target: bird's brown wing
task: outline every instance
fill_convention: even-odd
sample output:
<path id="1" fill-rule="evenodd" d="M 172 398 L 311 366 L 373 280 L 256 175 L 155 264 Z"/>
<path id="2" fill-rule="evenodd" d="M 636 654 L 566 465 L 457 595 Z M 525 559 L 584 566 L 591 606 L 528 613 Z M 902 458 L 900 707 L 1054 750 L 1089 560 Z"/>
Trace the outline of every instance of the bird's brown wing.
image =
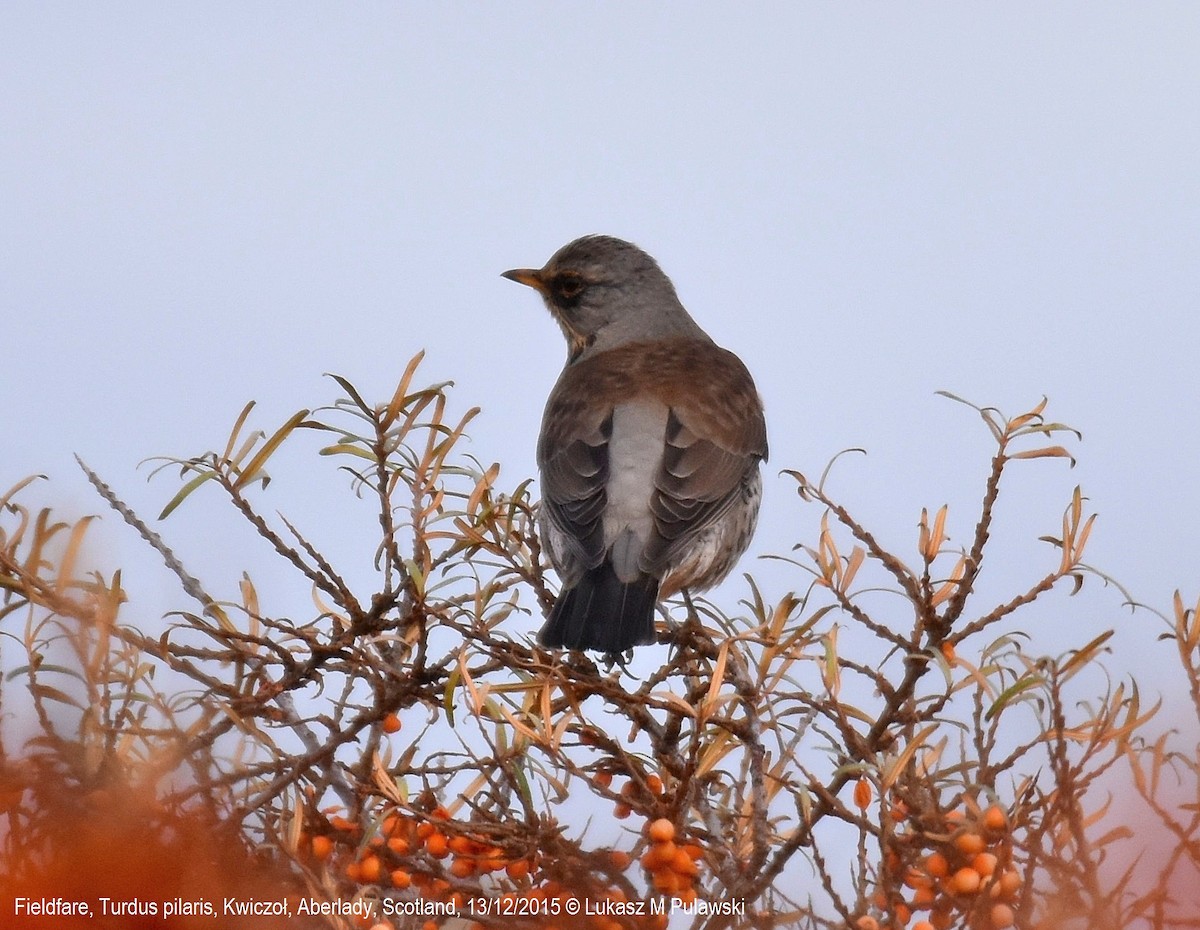
<path id="1" fill-rule="evenodd" d="M 675 562 L 691 543 L 741 498 L 745 484 L 768 454 L 763 410 L 752 380 L 741 361 L 729 351 L 710 345 L 685 354 L 678 375 L 687 380 L 681 389 L 671 391 L 664 455 L 651 504 L 657 536 L 647 547 L 642 559 L 645 565 L 658 573 Z"/>
<path id="2" fill-rule="evenodd" d="M 585 571 L 599 565 L 604 559 L 604 537 L 603 520 L 609 471 L 607 450 L 612 427 L 612 409 L 589 404 L 589 397 L 568 368 L 549 398 L 538 443 L 537 456 L 542 486 L 542 521 L 549 529 L 549 553 L 560 573 L 571 582 Z"/>

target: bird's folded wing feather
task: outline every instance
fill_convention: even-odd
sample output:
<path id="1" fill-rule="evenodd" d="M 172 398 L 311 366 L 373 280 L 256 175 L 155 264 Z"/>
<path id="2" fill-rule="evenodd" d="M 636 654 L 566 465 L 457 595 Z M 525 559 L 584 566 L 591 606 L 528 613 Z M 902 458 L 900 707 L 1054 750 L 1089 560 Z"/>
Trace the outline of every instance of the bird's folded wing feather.
<path id="1" fill-rule="evenodd" d="M 715 348 L 705 367 L 703 386 L 674 397 L 667 423 L 666 446 L 651 505 L 658 538 L 647 547 L 643 561 L 657 569 L 672 564 L 697 536 L 714 523 L 742 496 L 744 484 L 768 452 L 761 405 L 749 375 L 735 355 Z"/>
<path id="2" fill-rule="evenodd" d="M 552 554 L 573 564 L 573 570 L 560 564 L 558 568 L 572 574 L 596 567 L 604 560 L 603 516 L 606 503 L 606 487 L 609 472 L 607 448 L 612 426 L 611 410 L 591 408 L 561 393 L 552 397 L 546 412 L 538 448 L 543 498 L 543 515 L 555 532 Z"/>
<path id="3" fill-rule="evenodd" d="M 569 365 L 551 394 L 544 417 L 538 451 L 545 515 L 573 560 L 591 569 L 604 558 L 604 514 L 609 473 L 608 450 L 614 406 L 639 397 L 661 401 L 668 409 L 662 464 L 653 489 L 646 489 L 655 523 L 655 538 L 648 540 L 641 561 L 645 570 L 659 575 L 690 542 L 734 503 L 747 476 L 768 453 L 762 407 L 749 372 L 735 355 L 706 341 L 690 339 L 625 345 Z"/>

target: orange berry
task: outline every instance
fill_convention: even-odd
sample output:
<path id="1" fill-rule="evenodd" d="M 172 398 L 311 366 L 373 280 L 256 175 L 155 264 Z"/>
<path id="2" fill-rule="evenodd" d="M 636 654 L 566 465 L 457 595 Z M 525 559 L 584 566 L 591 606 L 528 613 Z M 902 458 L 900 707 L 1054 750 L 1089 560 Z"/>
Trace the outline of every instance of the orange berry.
<path id="1" fill-rule="evenodd" d="M 646 785 L 649 791 L 655 795 L 661 795 L 663 791 L 664 787 L 662 779 L 656 774 L 649 774 L 646 779 Z"/>
<path id="2" fill-rule="evenodd" d="M 964 856 L 974 856 L 982 852 L 986 849 L 986 843 L 983 837 L 977 833 L 971 832 L 965 832 L 954 838 L 954 845 Z"/>
<path id="3" fill-rule="evenodd" d="M 428 920 L 422 924 L 422 930 L 438 930 L 438 925 L 436 921 L 432 920 Z"/>
<path id="4" fill-rule="evenodd" d="M 361 880 L 368 882 L 376 882 L 380 879 L 382 872 L 381 862 L 377 856 L 373 855 L 368 855 L 361 860 L 360 867 L 360 874 Z"/>
<path id="5" fill-rule="evenodd" d="M 632 811 L 631 807 L 627 803 L 619 802 L 614 805 L 613 815 L 617 819 L 626 819 L 631 815 Z"/>
<path id="6" fill-rule="evenodd" d="M 449 844 L 445 835 L 435 831 L 425 842 L 426 848 L 430 855 L 437 859 L 445 858 L 449 853 Z"/>
<path id="7" fill-rule="evenodd" d="M 920 910 L 928 909 L 932 906 L 936 899 L 936 895 L 932 885 L 915 888 L 911 899 L 911 903 L 914 908 Z"/>
<path id="8" fill-rule="evenodd" d="M 486 874 L 498 871 L 505 868 L 508 863 L 501 850 L 493 849 L 477 861 L 476 868 L 482 874 Z"/>
<path id="9" fill-rule="evenodd" d="M 448 846 L 451 851 L 457 855 L 473 855 L 478 851 L 475 842 L 469 838 L 460 834 L 449 838 L 448 842 Z"/>
<path id="10" fill-rule="evenodd" d="M 853 799 L 856 806 L 861 810 L 865 810 L 869 805 L 873 796 L 873 790 L 870 782 L 865 776 L 861 776 L 857 781 L 853 793 Z"/>
<path id="11" fill-rule="evenodd" d="M 384 732 L 390 734 L 398 732 L 402 727 L 402 723 L 399 717 L 394 713 L 388 713 L 383 719 L 381 725 Z"/>
<path id="12" fill-rule="evenodd" d="M 436 831 L 436 827 L 429 821 L 422 821 L 417 827 L 416 832 L 418 839 L 427 840 Z"/>
<path id="13" fill-rule="evenodd" d="M 929 921 L 934 930 L 949 930 L 953 925 L 954 921 L 952 912 L 948 909 L 935 910 L 930 914 Z"/>
<path id="14" fill-rule="evenodd" d="M 993 875 L 996 869 L 998 862 L 997 856 L 988 852 L 981 852 L 972 858 L 971 867 L 980 874 L 982 878 L 987 878 Z"/>
<path id="15" fill-rule="evenodd" d="M 1021 876 L 1015 870 L 1007 870 L 999 877 L 998 886 L 1001 896 L 1010 898 L 1016 895 L 1022 884 Z"/>
<path id="16" fill-rule="evenodd" d="M 952 891 L 959 894 L 973 894 L 980 888 L 981 878 L 978 872 L 971 868 L 965 867 L 955 872 L 951 880 L 950 885 Z"/>
<path id="17" fill-rule="evenodd" d="M 508 877 L 514 881 L 518 881 L 528 876 L 530 869 L 530 863 L 528 859 L 517 859 L 507 863 L 505 870 Z"/>
<path id="18" fill-rule="evenodd" d="M 601 771 L 594 774 L 592 780 L 595 785 L 602 788 L 608 788 L 611 784 L 613 780 L 613 773 L 610 771 Z"/>
<path id="19" fill-rule="evenodd" d="M 998 805 L 992 805 L 985 812 L 983 816 L 983 825 L 989 830 L 998 832 L 1004 830 L 1007 826 L 1008 820 L 1005 811 Z"/>
<path id="20" fill-rule="evenodd" d="M 347 864 L 344 871 L 347 878 L 352 881 L 357 882 L 361 880 L 361 866 L 359 862 L 352 862 Z"/>
<path id="21" fill-rule="evenodd" d="M 879 930 L 879 923 L 874 917 L 867 915 L 857 918 L 855 925 L 858 930 Z"/>
<path id="22" fill-rule="evenodd" d="M 668 841 L 653 844 L 642 856 L 641 863 L 648 871 L 654 871 L 669 867 L 674 860 L 678 847 L 672 842 Z"/>
<path id="23" fill-rule="evenodd" d="M 610 850 L 608 854 L 609 860 L 612 866 L 617 870 L 622 871 L 629 867 L 632 861 L 631 856 L 626 852 L 618 850 Z"/>
<path id="24" fill-rule="evenodd" d="M 948 641 L 941 644 L 941 651 L 944 657 L 949 663 L 953 664 L 956 659 L 956 652 L 954 644 Z"/>
<path id="25" fill-rule="evenodd" d="M 325 861 L 331 855 L 333 848 L 333 843 L 330 837 L 323 835 L 312 836 L 311 847 L 313 856 L 319 861 Z"/>
<path id="26" fill-rule="evenodd" d="M 950 824 L 960 824 L 965 821 L 966 817 L 965 813 L 961 810 L 952 810 L 947 812 L 944 816 L 945 821 Z"/>
<path id="27" fill-rule="evenodd" d="M 891 806 L 889 813 L 893 821 L 897 823 L 901 823 L 907 818 L 909 811 L 906 803 L 901 800 L 896 800 Z"/>
<path id="28" fill-rule="evenodd" d="M 948 861 L 944 855 L 940 852 L 933 852 L 925 859 L 925 869 L 929 875 L 935 878 L 945 878 L 949 873 L 949 866 Z"/>
<path id="29" fill-rule="evenodd" d="M 637 789 L 635 784 L 633 781 L 629 781 L 621 787 L 620 796 L 628 798 L 635 795 Z"/>
<path id="30" fill-rule="evenodd" d="M 700 861 L 704 856 L 704 850 L 698 843 L 688 843 L 682 847 L 688 856 L 695 861 Z"/>
<path id="31" fill-rule="evenodd" d="M 912 915 L 910 907 L 902 901 L 895 905 L 893 913 L 896 922 L 902 927 L 906 926 Z"/>
<path id="32" fill-rule="evenodd" d="M 475 871 L 475 865 L 471 860 L 463 858 L 456 858 L 452 863 L 449 870 L 451 874 L 458 878 L 466 878 L 472 875 Z"/>
<path id="33" fill-rule="evenodd" d="M 660 818 L 648 824 L 647 829 L 647 835 L 655 843 L 672 841 L 675 836 L 675 826 L 671 821 L 665 818 Z"/>
<path id="34" fill-rule="evenodd" d="M 395 869 L 389 874 L 393 885 L 399 889 L 406 889 L 412 884 L 412 878 L 409 872 L 403 869 Z"/>
<path id="35" fill-rule="evenodd" d="M 927 887 L 931 887 L 932 883 L 932 879 L 929 874 L 917 868 L 910 867 L 906 871 L 903 880 L 903 884 L 910 888 L 915 889 Z"/>
<path id="36" fill-rule="evenodd" d="M 696 861 L 692 859 L 684 848 L 680 847 L 676 851 L 675 855 L 670 864 L 670 868 L 678 874 L 690 876 L 696 876 L 699 872 Z"/>
<path id="37" fill-rule="evenodd" d="M 395 854 L 400 856 L 407 855 L 411 850 L 410 844 L 408 840 L 402 837 L 391 837 L 386 844 L 388 849 Z"/>
<path id="38" fill-rule="evenodd" d="M 661 893 L 666 894 L 673 894 L 680 890 L 680 877 L 670 870 L 661 870 L 652 872 L 651 881 L 654 888 Z"/>
<path id="39" fill-rule="evenodd" d="M 1011 907 L 1006 904 L 998 903 L 993 906 L 990 912 L 990 919 L 992 927 L 996 930 L 1004 930 L 1014 925 L 1015 921 L 1015 915 Z"/>
<path id="40" fill-rule="evenodd" d="M 935 930 L 932 923 L 926 920 L 921 920 L 914 924 L 909 930 Z"/>

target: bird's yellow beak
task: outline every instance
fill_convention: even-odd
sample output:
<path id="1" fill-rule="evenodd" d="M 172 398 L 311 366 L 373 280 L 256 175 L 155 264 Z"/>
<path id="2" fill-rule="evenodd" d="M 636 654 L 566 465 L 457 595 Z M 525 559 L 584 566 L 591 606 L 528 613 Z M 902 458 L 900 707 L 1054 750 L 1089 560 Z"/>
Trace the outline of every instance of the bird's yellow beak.
<path id="1" fill-rule="evenodd" d="M 543 272 L 537 269 L 514 269 L 501 273 L 503 277 L 533 288 L 543 294 L 547 294 L 547 284 Z"/>

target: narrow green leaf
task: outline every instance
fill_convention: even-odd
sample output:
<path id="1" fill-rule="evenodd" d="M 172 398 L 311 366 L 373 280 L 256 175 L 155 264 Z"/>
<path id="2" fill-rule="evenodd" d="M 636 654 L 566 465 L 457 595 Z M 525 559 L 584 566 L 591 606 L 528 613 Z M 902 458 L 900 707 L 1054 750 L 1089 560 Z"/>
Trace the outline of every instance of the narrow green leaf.
<path id="1" fill-rule="evenodd" d="M 419 567 L 413 560 L 404 560 L 404 567 L 414 586 L 415 592 L 418 597 L 425 597 L 425 590 L 424 586 L 425 580 L 424 576 Z"/>
<path id="2" fill-rule="evenodd" d="M 332 373 L 327 373 L 327 375 L 335 380 L 347 394 L 352 401 L 361 411 L 368 416 L 373 416 L 374 412 L 372 408 L 365 402 L 351 383 L 343 377 Z"/>
<path id="3" fill-rule="evenodd" d="M 456 666 L 447 677 L 443 700 L 444 708 L 448 719 L 448 723 L 452 728 L 454 725 L 454 694 L 459 682 L 461 678 L 461 670 Z"/>
<path id="4" fill-rule="evenodd" d="M 216 473 L 212 471 L 206 471 L 198 475 L 186 483 L 167 504 L 159 515 L 158 520 L 164 520 L 197 488 L 206 481 L 214 477 Z"/>
<path id="5" fill-rule="evenodd" d="M 1044 680 L 1038 675 L 1025 675 L 999 695 L 985 714 L 985 720 L 990 721 L 1003 710 L 1016 697 L 1042 684 Z"/>
<path id="6" fill-rule="evenodd" d="M 518 790 L 525 802 L 527 806 L 532 806 L 534 802 L 533 795 L 524 769 L 523 756 L 519 756 L 510 770 L 517 783 Z"/>

